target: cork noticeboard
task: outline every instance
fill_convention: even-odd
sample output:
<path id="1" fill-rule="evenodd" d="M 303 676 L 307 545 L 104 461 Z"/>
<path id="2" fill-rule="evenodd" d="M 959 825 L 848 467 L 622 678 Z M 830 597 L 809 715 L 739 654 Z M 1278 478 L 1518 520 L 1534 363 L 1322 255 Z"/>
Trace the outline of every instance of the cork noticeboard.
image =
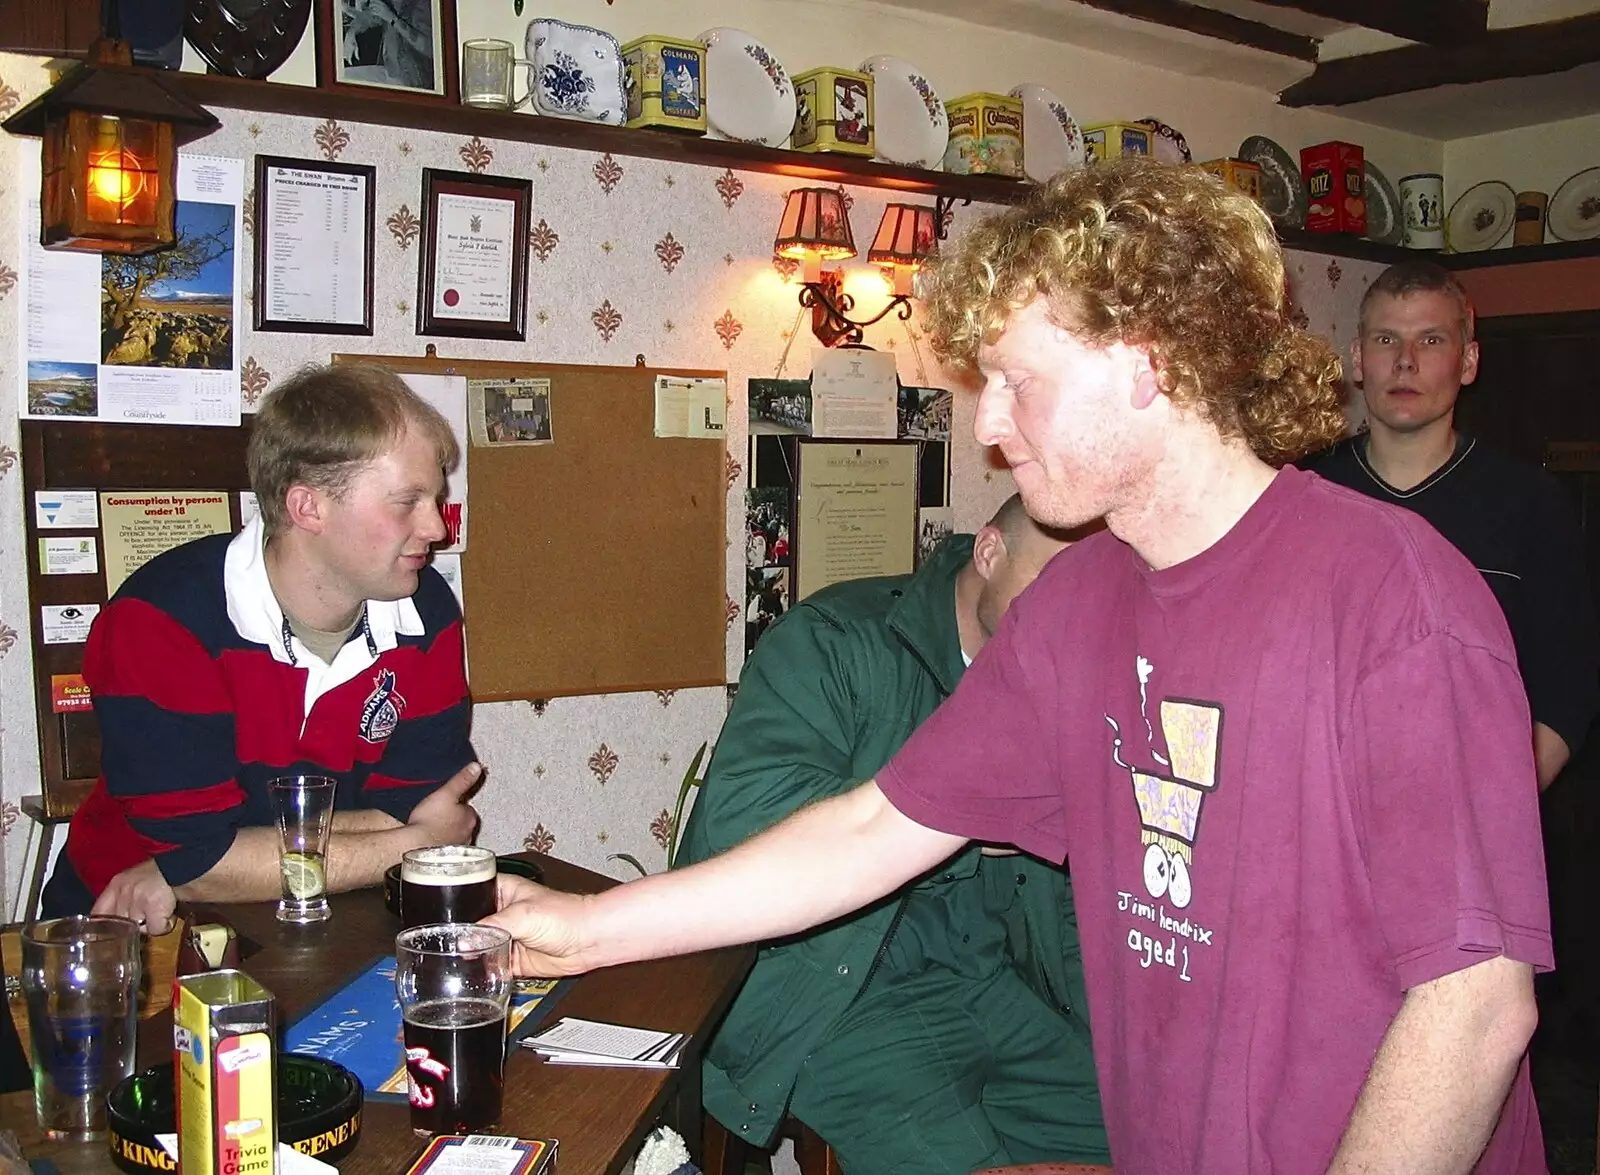
<path id="1" fill-rule="evenodd" d="M 403 374 L 456 375 L 472 380 L 549 379 L 552 444 L 474 447 L 468 451 L 468 521 L 462 575 L 470 688 L 475 702 L 716 685 L 725 683 L 725 522 L 726 460 L 723 440 L 654 436 L 655 379 L 659 375 L 726 378 L 721 371 L 595 366 L 342 354 L 334 362 L 379 363 Z"/>

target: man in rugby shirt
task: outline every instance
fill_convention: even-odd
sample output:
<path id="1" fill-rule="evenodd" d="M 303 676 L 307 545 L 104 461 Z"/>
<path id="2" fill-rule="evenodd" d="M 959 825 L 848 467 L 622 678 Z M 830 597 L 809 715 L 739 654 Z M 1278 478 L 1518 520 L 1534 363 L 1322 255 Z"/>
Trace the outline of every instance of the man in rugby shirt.
<path id="1" fill-rule="evenodd" d="M 333 892 L 371 885 L 409 848 L 470 840 L 478 819 L 467 798 L 482 774 L 467 738 L 470 714 L 459 607 L 444 580 L 428 564 L 430 548 L 446 536 L 440 512 L 445 473 L 460 457 L 447 421 L 391 372 L 377 367 L 344 365 L 303 370 L 269 393 L 255 418 L 247 462 L 261 513 L 236 536 L 207 537 L 162 554 L 130 577 L 96 619 L 83 665 L 102 735 L 102 775 L 77 813 L 43 898 L 46 917 L 88 911 L 132 917 L 157 932 L 168 926 L 176 901 L 260 901 L 279 897 L 278 835 L 266 791 L 270 778 L 302 772 L 334 776 L 339 783 L 325 884 Z"/>

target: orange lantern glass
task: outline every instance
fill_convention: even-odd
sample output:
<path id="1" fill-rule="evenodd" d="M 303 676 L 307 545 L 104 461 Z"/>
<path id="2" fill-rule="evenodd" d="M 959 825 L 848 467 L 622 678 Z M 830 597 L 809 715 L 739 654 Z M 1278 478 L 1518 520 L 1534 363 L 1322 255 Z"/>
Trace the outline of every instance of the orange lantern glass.
<path id="1" fill-rule="evenodd" d="M 215 130 L 219 122 L 209 111 L 172 93 L 154 71 L 134 67 L 123 43 L 101 40 L 91 50 L 91 61 L 74 67 L 50 90 L 5 121 L 5 130 L 42 136 L 41 243 L 46 248 L 141 254 L 173 244 L 177 146 Z"/>

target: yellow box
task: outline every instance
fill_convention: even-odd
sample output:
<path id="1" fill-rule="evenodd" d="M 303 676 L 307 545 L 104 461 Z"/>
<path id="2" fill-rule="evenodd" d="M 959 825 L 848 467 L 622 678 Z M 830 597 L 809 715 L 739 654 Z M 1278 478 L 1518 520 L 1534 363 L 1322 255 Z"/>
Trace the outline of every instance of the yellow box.
<path id="1" fill-rule="evenodd" d="M 178 1164 L 185 1175 L 271 1175 L 276 1169 L 277 1127 L 275 1007 L 271 993 L 241 971 L 221 970 L 180 978 L 174 989 L 174 1073 L 179 1131 Z"/>
<path id="2" fill-rule="evenodd" d="M 945 171 L 957 174 L 994 174 L 1015 177 L 1023 176 L 1024 131 L 1021 100 L 998 94 L 980 92 L 962 96 L 946 103 L 950 137 L 943 163 Z"/>
<path id="3" fill-rule="evenodd" d="M 1205 170 L 1220 177 L 1227 186 L 1244 193 L 1259 202 L 1261 198 L 1261 170 L 1259 165 L 1248 161 L 1230 157 L 1207 161 L 1199 165 Z"/>
<path id="4" fill-rule="evenodd" d="M 1091 164 L 1128 155 L 1152 155 L 1152 130 L 1147 124 L 1111 122 L 1083 127 L 1083 135 L 1087 162 Z"/>
<path id="5" fill-rule="evenodd" d="M 705 102 L 705 48 L 697 42 L 647 34 L 622 46 L 625 76 L 628 127 L 649 127 L 679 130 L 697 134 L 705 133 L 707 125 Z"/>
<path id="6" fill-rule="evenodd" d="M 793 150 L 809 152 L 832 152 L 870 156 L 875 153 L 874 128 L 874 79 L 872 74 L 829 67 L 820 67 L 797 75 L 793 78 L 796 100 L 796 116 L 791 141 Z"/>

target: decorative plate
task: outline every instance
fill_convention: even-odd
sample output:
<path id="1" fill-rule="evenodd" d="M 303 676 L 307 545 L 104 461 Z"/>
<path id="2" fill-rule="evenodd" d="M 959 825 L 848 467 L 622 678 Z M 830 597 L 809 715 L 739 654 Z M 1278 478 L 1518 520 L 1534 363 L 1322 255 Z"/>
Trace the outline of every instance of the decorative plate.
<path id="1" fill-rule="evenodd" d="M 1175 164 L 1184 164 L 1193 163 L 1192 154 L 1183 135 L 1174 128 L 1154 118 L 1147 118 L 1138 120 L 1152 129 L 1152 154 L 1158 161 Z"/>
<path id="2" fill-rule="evenodd" d="M 1028 83 L 1012 88 L 1009 96 L 1022 100 L 1024 124 L 1024 170 L 1029 179 L 1042 184 L 1059 172 L 1079 169 L 1085 165 L 1084 144 L 1080 126 L 1073 115 L 1053 92 L 1041 85 Z"/>
<path id="3" fill-rule="evenodd" d="M 211 68 L 222 74 L 262 80 L 284 63 L 300 43 L 311 12 L 311 0 L 190 0 L 185 19 L 184 36 Z"/>
<path id="4" fill-rule="evenodd" d="M 707 137 L 737 140 L 772 147 L 781 147 L 790 136 L 796 116 L 796 98 L 790 77 L 775 56 L 751 34 L 732 27 L 718 27 L 703 32 L 696 39 L 707 48 L 705 70 L 709 82 L 704 91 L 708 124 Z"/>
<path id="5" fill-rule="evenodd" d="M 1600 238 L 1600 167 L 1593 167 L 1577 173 L 1564 182 L 1549 202 L 1547 213 L 1547 224 L 1553 236 L 1560 241 L 1579 241 Z"/>
<path id="6" fill-rule="evenodd" d="M 1243 141 L 1236 156 L 1261 167 L 1261 204 L 1278 229 L 1303 229 L 1307 213 L 1308 200 L 1300 168 L 1282 147 L 1264 136 L 1250 136 Z"/>
<path id="7" fill-rule="evenodd" d="M 610 34 L 590 27 L 573 25 L 555 19 L 538 19 L 530 22 L 525 39 L 526 58 L 532 63 L 532 107 L 540 114 L 623 126 L 627 119 L 623 60 L 617 40 Z"/>
<path id="8" fill-rule="evenodd" d="M 935 170 L 940 168 L 948 140 L 948 119 L 944 104 L 922 70 L 904 59 L 890 55 L 877 55 L 862 61 L 859 70 L 875 75 L 876 158 L 884 162 Z"/>
<path id="9" fill-rule="evenodd" d="M 1471 187 L 1452 204 L 1445 223 L 1446 241 L 1450 250 L 1458 252 L 1480 251 L 1492 248 L 1501 242 L 1511 230 L 1515 221 L 1516 195 L 1510 185 L 1500 181 L 1483 181 Z"/>
<path id="10" fill-rule="evenodd" d="M 1404 220 L 1399 199 L 1395 189 L 1389 180 L 1370 160 L 1365 160 L 1366 237 L 1375 242 L 1388 245 L 1400 245 L 1403 236 Z"/>

